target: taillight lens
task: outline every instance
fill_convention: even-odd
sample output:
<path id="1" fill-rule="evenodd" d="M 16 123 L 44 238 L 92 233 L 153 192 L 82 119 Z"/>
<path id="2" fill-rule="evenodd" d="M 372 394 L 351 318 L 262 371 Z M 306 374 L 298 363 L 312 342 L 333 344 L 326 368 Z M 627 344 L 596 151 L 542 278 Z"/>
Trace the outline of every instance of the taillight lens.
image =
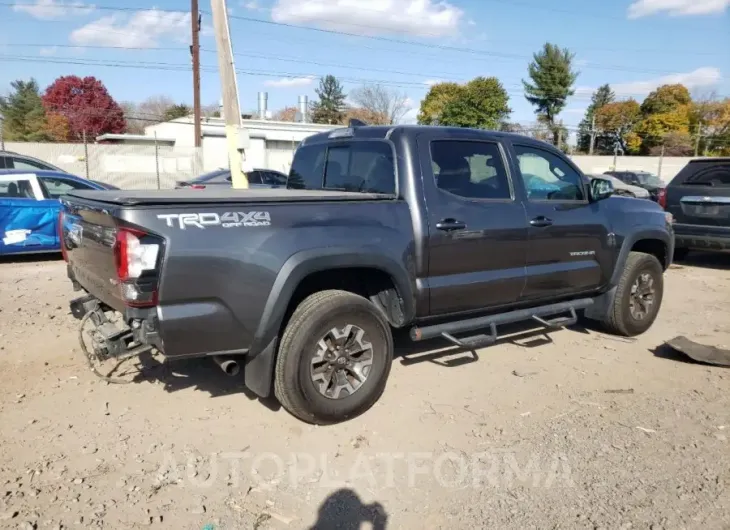
<path id="1" fill-rule="evenodd" d="M 204 185 L 198 184 L 194 184 L 190 186 L 190 188 L 195 189 L 204 189 L 207 187 Z"/>
<path id="2" fill-rule="evenodd" d="M 666 198 L 667 200 L 666 193 L 666 188 L 663 188 L 658 190 L 657 201 L 659 205 L 663 208 L 666 208 Z"/>
<path id="3" fill-rule="evenodd" d="M 68 256 L 64 236 L 63 224 L 64 220 L 64 211 L 60 209 L 57 222 L 58 225 L 57 229 L 61 251 L 64 261 L 68 262 Z"/>
<path id="4" fill-rule="evenodd" d="M 129 305 L 133 307 L 144 307 L 156 305 L 157 301 L 158 265 L 161 246 L 159 239 L 144 232 L 126 227 L 122 227 L 117 230 L 114 249 L 117 273 L 120 284 L 122 299 Z"/>

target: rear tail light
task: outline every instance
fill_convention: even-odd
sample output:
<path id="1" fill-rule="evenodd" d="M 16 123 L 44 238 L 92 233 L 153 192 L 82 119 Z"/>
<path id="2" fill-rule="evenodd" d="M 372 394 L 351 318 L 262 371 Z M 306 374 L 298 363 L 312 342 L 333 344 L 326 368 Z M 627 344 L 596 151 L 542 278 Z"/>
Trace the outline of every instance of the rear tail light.
<path id="1" fill-rule="evenodd" d="M 115 240 L 114 253 L 117 272 L 122 298 L 126 304 L 132 307 L 147 307 L 156 305 L 157 301 L 158 275 L 158 269 L 162 245 L 159 238 L 139 230 L 126 227 L 120 227 L 117 232 Z"/>
<path id="2" fill-rule="evenodd" d="M 57 228 L 60 246 L 61 251 L 64 261 L 68 262 L 68 257 L 67 250 L 65 242 L 63 226 L 64 220 L 64 214 L 63 210 L 60 210 L 57 222 L 58 226 Z"/>
<path id="3" fill-rule="evenodd" d="M 666 198 L 667 200 L 666 193 L 666 188 L 663 188 L 658 190 L 657 201 L 659 205 L 663 208 L 666 208 Z"/>
<path id="4" fill-rule="evenodd" d="M 188 186 L 193 189 L 204 189 L 207 187 L 204 185 L 198 184 L 195 184 Z"/>

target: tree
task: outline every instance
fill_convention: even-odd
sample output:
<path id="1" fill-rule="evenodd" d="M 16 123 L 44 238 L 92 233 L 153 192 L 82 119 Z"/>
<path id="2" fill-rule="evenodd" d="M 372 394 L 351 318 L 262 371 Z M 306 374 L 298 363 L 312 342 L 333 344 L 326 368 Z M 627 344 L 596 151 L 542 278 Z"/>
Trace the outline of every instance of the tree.
<path id="1" fill-rule="evenodd" d="M 407 95 L 396 90 L 391 90 L 379 84 L 366 84 L 351 92 L 350 99 L 363 109 L 370 112 L 377 121 L 368 123 L 386 125 L 398 123 L 410 109 Z"/>
<path id="2" fill-rule="evenodd" d="M 673 112 L 679 107 L 689 105 L 692 101 L 689 91 L 683 84 L 672 84 L 660 86 L 646 97 L 641 106 L 642 114 L 646 116 L 653 114 L 660 114 Z"/>
<path id="3" fill-rule="evenodd" d="M 722 155 L 727 154 L 730 149 L 730 98 L 719 100 L 715 94 L 711 94 L 693 103 L 690 114 L 690 130 L 694 132 L 701 131 L 700 140 L 700 149 L 706 156 L 715 154 Z"/>
<path id="4" fill-rule="evenodd" d="M 653 146 L 648 151 L 649 154 L 653 156 L 657 156 L 661 155 L 663 150 L 664 156 L 691 156 L 694 151 L 694 147 L 692 139 L 689 133 L 675 132 L 669 132 L 662 139 L 662 145 Z"/>
<path id="5" fill-rule="evenodd" d="M 44 131 L 47 137 L 50 141 L 63 142 L 67 140 L 69 136 L 69 124 L 67 119 L 62 114 L 52 113 L 47 113 L 44 127 Z"/>
<path id="6" fill-rule="evenodd" d="M 123 110 L 109 94 L 102 82 L 91 76 L 83 78 L 75 76 L 63 76 L 54 81 L 46 90 L 42 98 L 43 105 L 47 112 L 60 114 L 68 120 L 69 128 L 69 139 L 80 139 L 85 132 L 87 137 L 92 139 L 99 135 L 107 133 L 120 133 L 125 132 L 126 126 Z"/>
<path id="7" fill-rule="evenodd" d="M 346 95 L 344 94 L 342 85 L 334 75 L 328 75 L 320 79 L 319 87 L 315 91 L 320 100 L 312 104 L 312 118 L 314 123 L 333 124 L 342 123 L 344 112 Z"/>
<path id="8" fill-rule="evenodd" d="M 189 116 L 193 112 L 192 108 L 185 104 L 174 104 L 168 108 L 167 108 L 164 114 L 164 121 L 168 121 Z"/>
<path id="9" fill-rule="evenodd" d="M 661 85 L 646 97 L 641 106 L 643 120 L 636 126 L 636 131 L 642 138 L 642 152 L 649 154 L 653 148 L 661 145 L 670 133 L 676 133 L 674 140 L 689 134 L 690 119 L 692 110 L 692 100 L 688 89 L 682 84 Z"/>
<path id="10" fill-rule="evenodd" d="M 564 108 L 568 97 L 574 94 L 573 86 L 579 73 L 572 70 L 572 62 L 575 56 L 567 49 L 561 49 L 556 45 L 547 42 L 541 51 L 533 55 L 533 60 L 528 67 L 528 73 L 533 83 L 523 82 L 526 99 L 536 107 L 536 114 L 544 117 L 553 134 L 554 145 L 558 143 L 559 131 L 555 124 L 555 119 Z"/>
<path id="11" fill-rule="evenodd" d="M 508 104 L 509 96 L 497 78 L 493 77 L 486 78 L 478 77 L 466 84 L 460 94 L 455 98 L 446 103 L 439 119 L 441 125 L 487 129 L 499 129 L 501 125 L 511 114 L 511 110 Z"/>
<path id="12" fill-rule="evenodd" d="M 352 119 L 356 119 L 366 123 L 375 125 L 380 124 L 388 124 L 388 120 L 387 116 L 375 112 L 371 110 L 359 107 L 350 106 L 346 108 L 344 116 L 344 123 L 348 123 Z"/>
<path id="13" fill-rule="evenodd" d="M 151 123 L 140 117 L 138 110 L 139 106 L 136 102 L 126 101 L 119 104 L 122 108 L 126 124 L 126 132 L 130 134 L 143 134 L 145 126 L 149 125 Z"/>
<path id="14" fill-rule="evenodd" d="M 608 84 L 600 86 L 593 94 L 591 102 L 586 111 L 585 115 L 578 128 L 578 149 L 582 152 L 590 152 L 591 134 L 593 123 L 593 118 L 596 111 L 603 106 L 615 100 L 615 95 Z M 609 138 L 602 134 L 595 132 L 594 143 L 594 152 L 601 154 L 605 154 L 612 151 Z"/>
<path id="15" fill-rule="evenodd" d="M 614 146 L 618 145 L 624 152 L 634 152 L 638 147 L 636 143 L 637 136 L 628 136 L 633 133 L 634 128 L 641 117 L 640 105 L 637 101 L 630 99 L 625 101 L 615 102 L 604 105 L 595 112 L 596 122 L 596 126 L 609 136 Z"/>
<path id="16" fill-rule="evenodd" d="M 5 139 L 11 141 L 43 141 L 49 139 L 45 130 L 46 125 L 45 112 L 42 103 L 38 85 L 34 78 L 28 81 L 18 80 L 11 82 L 11 92 L 5 97 L 0 97 L 0 113 L 4 116 L 3 133 Z"/>
<path id="17" fill-rule="evenodd" d="M 431 125 L 439 120 L 446 105 L 464 92 L 464 86 L 449 81 L 444 83 L 438 83 L 431 86 L 426 96 L 422 102 L 417 119 L 418 123 L 422 125 Z"/>
<path id="18" fill-rule="evenodd" d="M 273 115 L 273 120 L 278 121 L 295 122 L 297 111 L 298 113 L 298 108 L 293 106 L 289 106 L 279 110 Z"/>

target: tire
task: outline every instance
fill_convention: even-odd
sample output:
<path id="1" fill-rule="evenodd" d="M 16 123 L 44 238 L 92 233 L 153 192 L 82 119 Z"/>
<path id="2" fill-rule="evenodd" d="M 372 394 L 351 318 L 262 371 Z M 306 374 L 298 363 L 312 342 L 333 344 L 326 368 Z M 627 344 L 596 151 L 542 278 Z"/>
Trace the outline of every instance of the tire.
<path id="1" fill-rule="evenodd" d="M 327 290 L 310 295 L 299 304 L 289 321 L 282 336 L 275 367 L 274 390 L 276 397 L 288 412 L 305 422 L 317 424 L 330 424 L 348 420 L 363 413 L 372 407 L 384 391 L 391 367 L 393 356 L 393 340 L 390 325 L 381 311 L 367 299 L 349 292 L 334 290 Z M 358 383 L 350 364 L 340 365 L 338 360 L 322 359 L 331 353 L 320 346 L 327 342 L 335 342 L 331 339 L 348 342 L 340 348 L 354 346 L 354 350 L 364 350 L 363 355 L 356 357 L 343 356 L 346 362 L 355 363 L 359 360 L 360 374 L 366 378 L 355 388 Z M 326 382 L 326 373 L 318 375 L 321 379 L 315 382 L 313 372 L 315 366 L 329 369 L 341 374 L 332 379 L 343 383 L 350 382 L 350 388 Z M 324 385 L 331 395 L 325 395 L 321 389 Z M 371 365 L 362 368 L 369 357 Z"/>
<path id="2" fill-rule="evenodd" d="M 663 269 L 657 258 L 648 254 L 637 252 L 630 252 L 624 270 L 618 284 L 612 308 L 604 324 L 611 333 L 624 336 L 634 336 L 642 334 L 649 329 L 657 317 L 663 297 Z M 654 291 L 652 303 L 642 318 L 638 318 L 631 310 L 632 290 L 639 277 L 646 274 L 651 278 Z"/>
<path id="3" fill-rule="evenodd" d="M 680 261 L 685 260 L 689 252 L 689 248 L 675 248 L 673 256 L 673 260 L 676 261 Z"/>

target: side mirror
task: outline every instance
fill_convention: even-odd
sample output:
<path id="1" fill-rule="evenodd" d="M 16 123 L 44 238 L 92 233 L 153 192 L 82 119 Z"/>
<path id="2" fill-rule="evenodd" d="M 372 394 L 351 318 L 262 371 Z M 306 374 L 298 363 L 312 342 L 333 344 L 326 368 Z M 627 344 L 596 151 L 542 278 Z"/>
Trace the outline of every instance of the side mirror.
<path id="1" fill-rule="evenodd" d="M 614 189 L 613 184 L 610 180 L 599 178 L 592 178 L 590 184 L 590 192 L 592 201 L 597 201 L 605 199 L 609 197 L 614 194 Z"/>

